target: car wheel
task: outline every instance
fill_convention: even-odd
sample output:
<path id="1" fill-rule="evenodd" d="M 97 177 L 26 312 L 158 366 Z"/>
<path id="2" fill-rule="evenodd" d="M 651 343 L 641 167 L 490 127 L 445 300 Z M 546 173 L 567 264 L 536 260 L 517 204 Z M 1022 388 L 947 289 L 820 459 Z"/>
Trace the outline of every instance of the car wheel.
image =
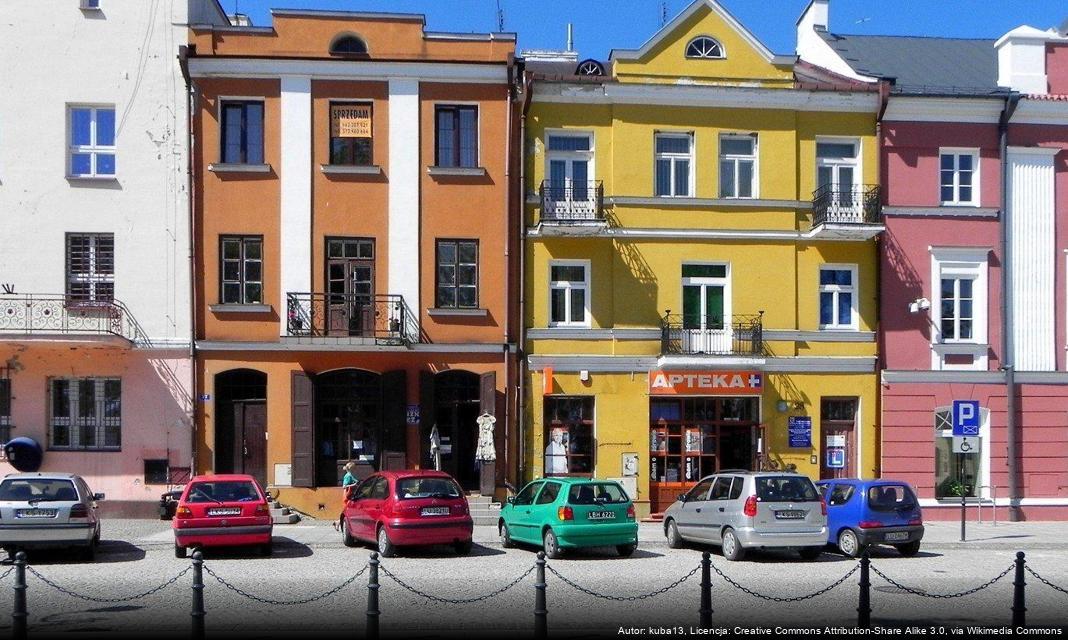
<path id="1" fill-rule="evenodd" d="M 915 541 L 904 544 L 895 545 L 896 548 L 902 556 L 909 557 L 917 555 L 920 549 L 921 541 L 917 540 Z"/>
<path id="2" fill-rule="evenodd" d="M 668 521 L 666 531 L 667 541 L 669 548 L 676 549 L 682 548 L 685 543 L 678 530 L 676 522 L 673 519 Z"/>
<path id="3" fill-rule="evenodd" d="M 841 552 L 848 557 L 855 558 L 862 555 L 865 547 L 860 542 L 855 532 L 851 529 L 845 529 L 838 535 L 838 547 Z"/>
<path id="4" fill-rule="evenodd" d="M 387 532 L 384 526 L 380 526 L 378 530 L 377 541 L 379 556 L 387 558 L 394 557 L 396 553 L 396 547 L 390 540 Z"/>
<path id="5" fill-rule="evenodd" d="M 465 556 L 469 554 L 472 550 L 473 546 L 473 542 L 470 540 L 459 542 L 454 544 L 454 548 L 457 555 Z"/>
<path id="6" fill-rule="evenodd" d="M 562 553 L 555 534 L 551 529 L 547 529 L 543 537 L 543 549 L 546 557 L 550 559 L 557 559 L 561 557 Z"/>
<path id="7" fill-rule="evenodd" d="M 183 547 L 175 543 L 174 549 L 175 557 L 183 559 L 187 557 L 187 550 Z"/>
<path id="8" fill-rule="evenodd" d="M 266 557 L 270 557 L 273 553 L 273 539 L 260 546 L 260 555 Z"/>
<path id="9" fill-rule="evenodd" d="M 802 559 L 811 561 L 817 559 L 822 553 L 822 547 L 806 547 L 799 549 L 799 554 Z"/>
<path id="10" fill-rule="evenodd" d="M 510 548 L 514 547 L 514 543 L 511 537 L 508 525 L 502 521 L 499 526 L 499 531 L 500 541 L 502 548 Z"/>
<path id="11" fill-rule="evenodd" d="M 744 559 L 745 555 L 745 550 L 738 540 L 734 531 L 728 528 L 723 532 L 722 539 L 722 551 L 724 558 L 730 561 L 740 561 Z"/>
<path id="12" fill-rule="evenodd" d="M 343 517 L 339 522 L 339 528 L 342 534 L 342 540 L 345 547 L 357 547 L 358 542 L 354 536 L 352 536 L 346 521 Z"/>
<path id="13" fill-rule="evenodd" d="M 90 562 L 95 560 L 96 554 L 96 544 L 95 540 L 87 545 L 81 552 L 81 556 L 82 560 Z"/>
<path id="14" fill-rule="evenodd" d="M 624 558 L 629 557 L 634 553 L 637 547 L 637 544 L 626 544 L 624 545 L 617 545 L 616 548 L 619 555 Z"/>

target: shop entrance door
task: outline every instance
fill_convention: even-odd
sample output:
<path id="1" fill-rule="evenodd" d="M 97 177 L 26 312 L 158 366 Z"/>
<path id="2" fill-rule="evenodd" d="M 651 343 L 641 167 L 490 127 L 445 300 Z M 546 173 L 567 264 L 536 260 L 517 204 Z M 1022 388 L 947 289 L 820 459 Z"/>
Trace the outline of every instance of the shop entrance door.
<path id="1" fill-rule="evenodd" d="M 234 414 L 235 435 L 237 439 L 234 467 L 235 472 L 252 475 L 263 487 L 267 487 L 267 417 L 266 404 L 262 402 L 235 402 L 233 406 Z"/>
<path id="2" fill-rule="evenodd" d="M 821 456 L 820 479 L 828 479 L 856 477 L 857 467 L 855 458 L 856 444 L 855 440 L 857 408 L 858 402 L 856 398 L 822 398 L 821 403 L 820 440 Z"/>

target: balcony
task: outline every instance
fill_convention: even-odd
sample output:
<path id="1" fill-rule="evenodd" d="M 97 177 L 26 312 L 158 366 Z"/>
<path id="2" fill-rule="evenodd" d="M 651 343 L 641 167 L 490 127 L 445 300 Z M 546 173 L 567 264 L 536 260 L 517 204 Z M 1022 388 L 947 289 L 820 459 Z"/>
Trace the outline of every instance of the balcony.
<path id="1" fill-rule="evenodd" d="M 880 186 L 874 185 L 862 185 L 850 186 L 831 184 L 821 187 L 813 193 L 813 228 L 836 237 L 851 238 L 870 238 L 882 231 Z"/>
<path id="2" fill-rule="evenodd" d="M 135 345 L 149 346 L 149 339 L 132 314 L 122 302 L 116 300 L 104 301 L 87 301 L 82 298 L 61 294 L 2 294 L 0 298 L 0 335 L 14 335 L 34 337 L 57 336 L 88 337 L 116 337 L 126 340 Z"/>
<path id="3" fill-rule="evenodd" d="M 400 295 L 368 295 L 324 293 L 287 293 L 287 311 L 286 336 L 299 339 L 337 339 L 346 343 L 388 346 L 405 346 L 419 342 L 419 325 L 417 319 Z"/>
<path id="4" fill-rule="evenodd" d="M 735 315 L 725 319 L 718 316 L 705 317 L 688 315 L 666 314 L 662 322 L 662 347 L 661 351 L 663 355 L 700 355 L 762 357 L 764 353 L 762 319 L 762 313 L 755 315 Z"/>
<path id="5" fill-rule="evenodd" d="M 601 181 L 578 182 L 566 181 L 562 183 L 546 180 L 540 185 L 541 216 L 539 220 L 543 223 L 562 225 L 575 224 L 606 223 L 603 208 L 603 186 Z"/>

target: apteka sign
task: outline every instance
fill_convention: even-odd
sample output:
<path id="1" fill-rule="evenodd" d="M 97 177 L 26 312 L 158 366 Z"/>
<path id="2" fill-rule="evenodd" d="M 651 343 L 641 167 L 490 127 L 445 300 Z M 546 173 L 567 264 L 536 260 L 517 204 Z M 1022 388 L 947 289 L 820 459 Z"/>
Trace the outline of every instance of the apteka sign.
<path id="1" fill-rule="evenodd" d="M 649 371 L 649 395 L 761 395 L 763 384 L 763 373 L 748 371 Z"/>

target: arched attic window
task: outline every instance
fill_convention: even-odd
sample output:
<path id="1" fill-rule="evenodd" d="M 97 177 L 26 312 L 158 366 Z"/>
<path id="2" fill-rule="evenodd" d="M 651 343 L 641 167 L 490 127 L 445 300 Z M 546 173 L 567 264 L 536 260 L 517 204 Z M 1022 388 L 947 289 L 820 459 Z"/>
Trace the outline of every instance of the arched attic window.
<path id="1" fill-rule="evenodd" d="M 685 54 L 685 58 L 704 59 L 721 59 L 725 58 L 723 47 L 717 40 L 708 36 L 698 36 L 691 40 L 686 47 Z"/>
<path id="2" fill-rule="evenodd" d="M 366 55 L 368 52 L 366 44 L 360 37 L 352 34 L 343 34 L 336 37 L 331 44 L 329 51 L 331 55 L 339 55 L 343 56 L 358 55 Z"/>
<path id="3" fill-rule="evenodd" d="M 575 74 L 581 76 L 603 76 L 605 73 L 603 66 L 597 60 L 589 59 L 580 63 L 576 69 Z"/>

